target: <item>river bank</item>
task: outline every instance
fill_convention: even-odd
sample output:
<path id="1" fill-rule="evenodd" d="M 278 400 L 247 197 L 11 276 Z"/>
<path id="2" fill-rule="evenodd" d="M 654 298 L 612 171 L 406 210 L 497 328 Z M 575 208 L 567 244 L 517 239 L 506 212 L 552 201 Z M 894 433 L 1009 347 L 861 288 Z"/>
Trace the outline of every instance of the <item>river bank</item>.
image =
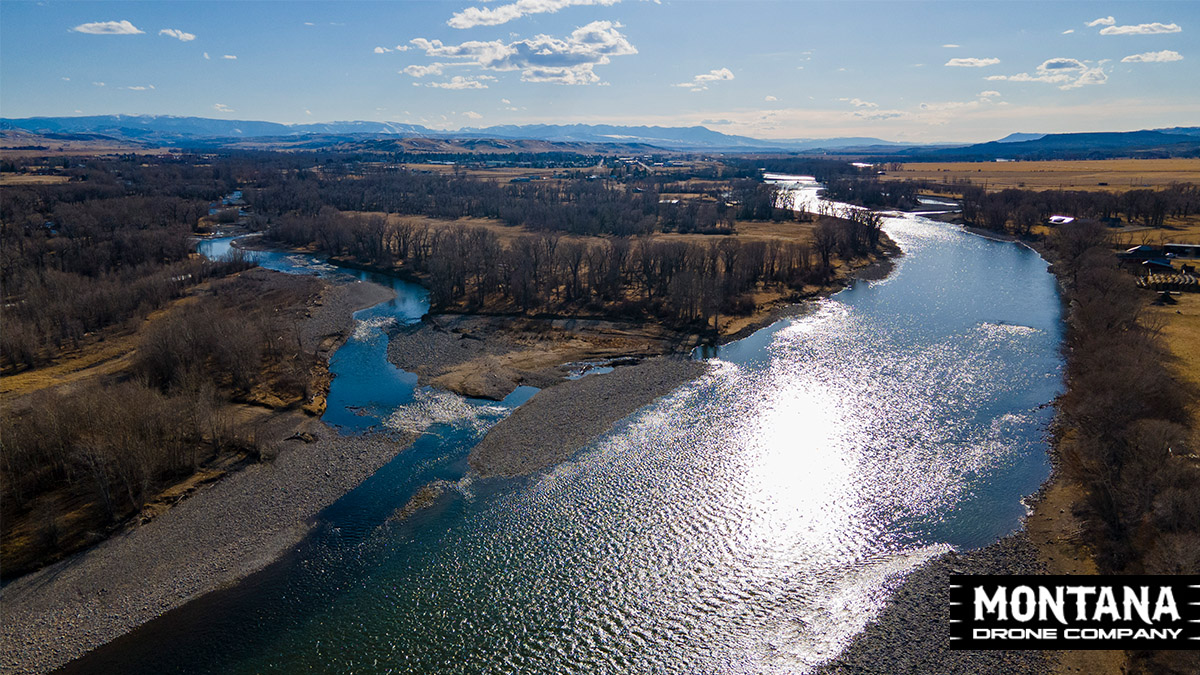
<path id="1" fill-rule="evenodd" d="M 13 581 L 0 590 L 0 660 L 6 673 L 45 673 L 199 596 L 234 583 L 271 563 L 306 535 L 310 518 L 360 483 L 398 453 L 412 439 L 398 436 L 346 437 L 302 411 L 293 411 L 270 418 L 257 432 L 266 444 L 278 448 L 278 456 L 269 463 L 251 465 L 195 492 L 149 522 L 116 535 L 86 551 Z M 373 284 L 352 283 L 330 285 L 301 327 L 301 338 L 329 354 L 351 333 L 354 311 L 389 299 L 393 291 Z"/>
<path id="2" fill-rule="evenodd" d="M 570 458 L 577 450 L 608 430 L 612 425 L 684 383 L 702 375 L 708 368 L 703 363 L 679 357 L 656 357 L 631 366 L 617 368 L 613 372 L 567 381 L 541 391 L 494 427 L 472 450 L 469 460 L 470 466 L 484 477 L 526 475 L 555 465 Z"/>
<path id="3" fill-rule="evenodd" d="M 931 561 L 911 572 L 890 597 L 887 607 L 838 657 L 816 671 L 826 675 L 858 673 L 940 673 L 944 674 L 1007 673 L 1047 673 L 1055 669 L 1058 653 L 1024 650 L 979 651 L 973 650 L 954 650 L 949 647 L 949 577 L 953 574 L 983 575 L 1046 574 L 1047 570 L 1039 561 L 1036 547 L 1024 532 L 1019 532 L 983 548 L 965 553 L 952 552 Z"/>

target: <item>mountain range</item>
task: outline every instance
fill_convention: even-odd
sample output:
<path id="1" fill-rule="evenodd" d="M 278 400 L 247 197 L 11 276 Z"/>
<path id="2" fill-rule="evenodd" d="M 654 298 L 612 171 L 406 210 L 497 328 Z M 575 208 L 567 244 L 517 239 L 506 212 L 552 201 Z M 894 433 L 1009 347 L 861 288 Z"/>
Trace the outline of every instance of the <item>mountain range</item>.
<path id="1" fill-rule="evenodd" d="M 1123 156 L 1200 156 L 1200 126 L 1122 132 L 1055 134 L 1014 133 L 989 143 L 924 145 L 899 143 L 868 137 L 850 137 L 815 139 L 763 139 L 720 133 L 702 126 L 678 127 L 566 124 L 507 125 L 451 131 L 398 122 L 351 121 L 299 124 L 158 115 L 103 115 L 68 117 L 0 118 L 0 131 L 18 130 L 54 139 L 93 137 L 150 145 L 223 147 L 252 141 L 295 145 L 302 141 L 308 147 L 375 139 L 502 139 L 574 145 L 656 148 L 678 151 L 789 152 L 847 154 L 905 160 L 960 160 L 1101 158 Z"/>
<path id="2" fill-rule="evenodd" d="M 391 122 L 353 121 L 288 125 L 275 122 L 150 115 L 106 115 L 70 117 L 0 118 L 0 130 L 18 129 L 38 134 L 98 134 L 119 140 L 167 144 L 185 144 L 191 141 L 226 139 L 298 138 L 308 136 L 331 136 L 522 139 L 564 143 L 601 143 L 644 144 L 672 150 L 785 150 L 794 151 L 872 146 L 907 147 L 912 145 L 865 137 L 811 139 L 765 140 L 716 132 L 702 126 L 682 127 L 593 125 L 508 125 L 483 128 L 464 128 L 456 131 L 436 130 L 419 125 Z"/>

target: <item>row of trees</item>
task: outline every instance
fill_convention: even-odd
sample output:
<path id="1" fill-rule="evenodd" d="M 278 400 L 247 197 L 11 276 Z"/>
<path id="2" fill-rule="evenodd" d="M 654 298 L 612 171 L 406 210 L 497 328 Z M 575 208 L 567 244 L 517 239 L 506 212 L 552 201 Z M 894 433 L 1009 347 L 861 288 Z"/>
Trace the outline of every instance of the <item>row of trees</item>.
<path id="1" fill-rule="evenodd" d="M 375 211 L 450 219 L 469 217 L 496 219 L 534 231 L 556 231 L 587 235 L 608 234 L 627 236 L 663 231 L 694 232 L 728 231 L 736 219 L 768 219 L 778 216 L 776 187 L 756 181 L 742 180 L 709 188 L 702 201 L 677 204 L 662 198 L 661 184 L 656 180 L 617 182 L 589 177 L 509 183 L 399 169 L 367 168 L 364 174 L 352 177 L 305 172 L 261 174 L 246 192 L 258 213 L 271 216 L 295 213 L 312 216 L 328 205 L 343 211 Z"/>
<path id="2" fill-rule="evenodd" d="M 853 220 L 826 217 L 815 229 L 812 245 L 778 241 L 742 241 L 728 236 L 712 243 L 623 237 L 589 238 L 565 237 L 558 233 L 522 234 L 503 241 L 493 231 L 482 227 L 458 226 L 441 227 L 392 221 L 383 216 L 355 217 L 328 208 L 312 218 L 296 215 L 280 218 L 270 232 L 273 237 L 292 246 L 315 244 L 328 252 L 387 269 L 398 266 L 422 277 L 429 286 L 434 307 L 445 308 L 461 304 L 476 309 L 532 313 L 609 312 L 615 310 L 629 315 L 654 316 L 678 322 L 707 324 L 721 313 L 746 313 L 755 307 L 746 295 L 760 286 L 800 287 L 827 280 L 836 256 L 847 259 L 865 255 L 877 249 L 881 237 L 878 218 L 864 211 Z"/>
<path id="3" fill-rule="evenodd" d="M 994 231 L 1026 236 L 1034 226 L 1043 223 L 1050 215 L 1061 214 L 1104 221 L 1123 218 L 1128 223 L 1161 229 L 1168 217 L 1182 218 L 1200 212 L 1200 186 L 1189 183 L 1179 183 L 1160 190 L 1138 189 L 1121 193 L 1078 191 L 1035 191 L 1012 188 L 994 192 L 973 185 L 955 186 L 962 194 L 963 217 L 966 221 Z"/>
<path id="4" fill-rule="evenodd" d="M 1146 296 L 1135 287 L 1132 277 L 1118 269 L 1101 226 L 1092 222 L 1059 227 L 1051 241 L 1055 272 L 1063 284 L 1071 304 L 1066 342 L 1068 391 L 1059 399 L 1057 442 L 1064 470 L 1084 487 L 1083 513 L 1102 573 L 1141 574 L 1199 574 L 1200 564 L 1200 469 L 1195 462 L 1189 406 L 1195 401 L 1196 392 L 1170 372 L 1168 355 L 1154 322 L 1144 314 Z M 1200 661 L 1188 651 L 1137 654 L 1138 672 L 1194 672 Z"/>

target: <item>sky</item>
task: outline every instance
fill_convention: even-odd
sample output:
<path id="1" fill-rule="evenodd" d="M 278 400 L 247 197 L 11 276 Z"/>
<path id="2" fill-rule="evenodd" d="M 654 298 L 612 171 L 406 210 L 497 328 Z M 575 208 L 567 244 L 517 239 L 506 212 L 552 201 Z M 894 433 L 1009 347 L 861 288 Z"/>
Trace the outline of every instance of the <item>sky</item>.
<path id="1" fill-rule="evenodd" d="M 701 125 L 725 133 L 777 139 L 865 136 L 908 142 L 980 142 L 1019 132 L 1117 131 L 1200 124 L 1200 2 L 1042 2 L 969 0 L 956 2 L 772 2 L 764 0 L 522 0 L 262 2 L 258 1 L 78 2 L 3 0 L 0 4 L 0 116 L 11 117 L 117 114 L 159 114 L 300 123 L 348 120 L 396 121 L 444 129 L 512 124 L 569 123 L 680 126 Z"/>

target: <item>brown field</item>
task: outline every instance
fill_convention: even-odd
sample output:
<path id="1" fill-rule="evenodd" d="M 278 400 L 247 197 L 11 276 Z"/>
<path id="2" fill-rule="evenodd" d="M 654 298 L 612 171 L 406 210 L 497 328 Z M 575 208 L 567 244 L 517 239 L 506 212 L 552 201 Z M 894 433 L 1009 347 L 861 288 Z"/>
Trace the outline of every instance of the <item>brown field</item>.
<path id="1" fill-rule="evenodd" d="M 809 243 L 817 222 L 774 221 L 736 221 L 736 235 L 661 233 L 651 234 L 650 239 L 665 241 L 679 241 L 697 243 L 717 243 L 726 238 L 737 237 L 739 241 L 758 241 L 777 240 L 802 243 Z M 425 224 L 433 228 L 461 227 L 480 227 L 493 232 L 506 245 L 518 238 L 532 233 L 521 226 L 509 226 L 500 221 L 482 218 L 462 218 L 454 220 L 439 219 L 423 216 L 387 214 L 389 222 L 419 225 Z M 566 234 L 559 234 L 562 241 L 592 242 L 602 240 L 604 237 Z M 381 216 L 386 214 L 374 212 L 358 214 L 365 216 Z"/>
<path id="2" fill-rule="evenodd" d="M 1151 305 L 1146 309 L 1150 318 L 1162 322 L 1161 333 L 1173 358 L 1172 367 L 1179 379 L 1200 388 L 1200 293 L 1185 293 L 1173 296 L 1177 303 L 1173 305 Z M 1193 430 L 1197 435 L 1196 441 L 1200 442 L 1200 407 L 1192 411 L 1194 423 Z"/>
<path id="3" fill-rule="evenodd" d="M 1112 239 L 1115 247 L 1122 249 L 1139 245 L 1161 245 L 1165 243 L 1177 243 L 1200 244 L 1200 215 L 1184 219 L 1174 218 L 1168 218 L 1164 228 L 1149 228 L 1132 226 L 1112 230 Z"/>
<path id="4" fill-rule="evenodd" d="M 1119 160 L 983 162 L 905 163 L 899 171 L 888 171 L 883 180 L 924 180 L 939 181 L 966 180 L 989 189 L 1021 188 L 1033 190 L 1049 190 L 1053 189 L 1107 191 L 1119 192 L 1137 188 L 1158 188 L 1181 182 L 1200 183 L 1200 159 L 1157 159 L 1137 160 L 1119 159 Z"/>
<path id="5" fill-rule="evenodd" d="M 507 181 L 514 178 L 529 177 L 549 178 L 558 173 L 565 171 L 584 170 L 577 169 L 534 168 L 522 167 L 461 167 L 456 165 L 438 164 L 406 164 L 407 168 L 420 171 L 428 171 L 440 174 L 453 174 L 457 171 L 461 171 L 470 178 L 483 179 L 492 179 L 500 181 Z"/>
<path id="6" fill-rule="evenodd" d="M 36 185 L 39 184 L 59 184 L 68 182 L 71 178 L 68 176 L 21 174 L 17 174 L 5 173 L 0 175 L 0 186 Z"/>

